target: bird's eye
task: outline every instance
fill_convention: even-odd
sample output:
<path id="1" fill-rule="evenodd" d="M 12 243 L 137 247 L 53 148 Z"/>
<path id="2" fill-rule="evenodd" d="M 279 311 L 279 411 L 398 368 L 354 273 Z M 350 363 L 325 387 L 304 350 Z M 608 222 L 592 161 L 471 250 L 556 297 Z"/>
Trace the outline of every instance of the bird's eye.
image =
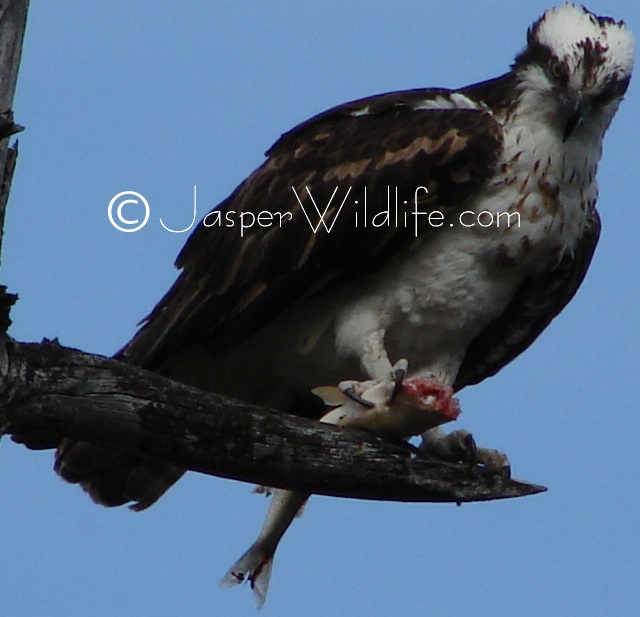
<path id="1" fill-rule="evenodd" d="M 553 61 L 550 66 L 550 72 L 552 76 L 556 79 L 561 80 L 566 80 L 566 73 L 564 65 L 559 61 Z"/>

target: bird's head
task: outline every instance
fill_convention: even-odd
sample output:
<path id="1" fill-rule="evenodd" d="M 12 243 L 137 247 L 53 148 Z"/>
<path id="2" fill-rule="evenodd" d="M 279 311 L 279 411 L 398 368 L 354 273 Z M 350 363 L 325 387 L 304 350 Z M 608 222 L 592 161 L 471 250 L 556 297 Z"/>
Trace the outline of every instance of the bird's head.
<path id="1" fill-rule="evenodd" d="M 565 142 L 571 135 L 584 131 L 591 132 L 593 137 L 601 137 L 611 121 L 628 86 L 634 63 L 634 37 L 623 22 L 595 15 L 582 6 L 568 3 L 548 10 L 529 28 L 526 49 L 516 57 L 513 69 L 518 76 L 523 91 L 533 98 L 526 103 L 544 112 L 549 122 L 559 130 Z"/>

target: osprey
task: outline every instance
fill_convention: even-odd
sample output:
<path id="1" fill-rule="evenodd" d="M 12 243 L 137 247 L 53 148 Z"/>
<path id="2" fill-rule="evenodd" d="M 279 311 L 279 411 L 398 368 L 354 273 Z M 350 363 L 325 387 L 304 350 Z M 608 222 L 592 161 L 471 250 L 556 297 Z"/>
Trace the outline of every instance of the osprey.
<path id="1" fill-rule="evenodd" d="M 202 388 L 290 413 L 309 414 L 308 394 L 313 390 L 334 410 L 322 406 L 323 422 L 360 426 L 403 437 L 427 431 L 427 445 L 452 444 L 436 427 L 458 415 L 454 392 L 491 376 L 525 350 L 570 300 L 585 276 L 599 236 L 596 173 L 605 133 L 628 86 L 634 62 L 634 39 L 624 23 L 595 15 L 583 7 L 568 4 L 546 11 L 528 31 L 526 46 L 505 75 L 456 90 L 437 88 L 408 90 L 364 98 L 323 112 L 284 134 L 267 152 L 266 159 L 191 236 L 176 262 L 181 274 L 118 358 Z M 63 478 L 80 484 L 97 503 L 113 507 L 133 500 L 133 510 L 142 510 L 155 502 L 184 471 L 160 462 L 64 439 L 58 450 L 55 468 Z M 280 537 L 309 496 L 278 490 L 259 539 L 223 578 L 223 585 L 250 580 L 260 603 L 265 599 L 273 555 Z M 233 218 L 256 223 L 238 228 Z"/>

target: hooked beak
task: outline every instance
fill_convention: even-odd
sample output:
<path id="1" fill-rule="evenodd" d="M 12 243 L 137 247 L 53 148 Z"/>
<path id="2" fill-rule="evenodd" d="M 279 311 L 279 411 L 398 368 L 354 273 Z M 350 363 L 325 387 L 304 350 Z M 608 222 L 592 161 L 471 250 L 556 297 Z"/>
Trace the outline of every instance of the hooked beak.
<path id="1" fill-rule="evenodd" d="M 584 118 L 584 106 L 581 94 L 575 97 L 568 100 L 563 107 L 565 122 L 563 137 L 563 142 L 566 142 L 576 129 L 581 125 Z"/>

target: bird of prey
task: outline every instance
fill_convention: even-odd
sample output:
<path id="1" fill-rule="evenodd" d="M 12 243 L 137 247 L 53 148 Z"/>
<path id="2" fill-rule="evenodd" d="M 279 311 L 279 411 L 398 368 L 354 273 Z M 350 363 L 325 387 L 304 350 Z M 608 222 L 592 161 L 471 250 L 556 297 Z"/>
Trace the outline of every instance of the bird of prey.
<path id="1" fill-rule="evenodd" d="M 332 409 L 317 412 L 325 422 L 360 426 L 403 437 L 431 430 L 433 444 L 447 439 L 437 425 L 457 417 L 456 391 L 493 375 L 527 348 L 572 298 L 587 272 L 599 235 L 596 174 L 604 135 L 629 84 L 634 61 L 634 40 L 626 25 L 569 3 L 547 11 L 528 29 L 526 46 L 503 76 L 459 89 L 430 88 L 393 92 L 361 99 L 325 111 L 287 132 L 266 152 L 266 160 L 197 227 L 178 257 L 179 277 L 117 357 L 183 382 L 289 413 L 309 413 L 308 395 L 313 389 Z M 153 504 L 184 472 L 165 463 L 65 439 L 57 451 L 56 469 L 64 479 L 80 484 L 96 502 L 110 507 L 133 501 L 134 511 Z M 249 580 L 261 603 L 266 594 L 272 560 L 279 539 L 308 496 L 277 490 L 260 538 L 223 578 L 225 585 Z"/>

